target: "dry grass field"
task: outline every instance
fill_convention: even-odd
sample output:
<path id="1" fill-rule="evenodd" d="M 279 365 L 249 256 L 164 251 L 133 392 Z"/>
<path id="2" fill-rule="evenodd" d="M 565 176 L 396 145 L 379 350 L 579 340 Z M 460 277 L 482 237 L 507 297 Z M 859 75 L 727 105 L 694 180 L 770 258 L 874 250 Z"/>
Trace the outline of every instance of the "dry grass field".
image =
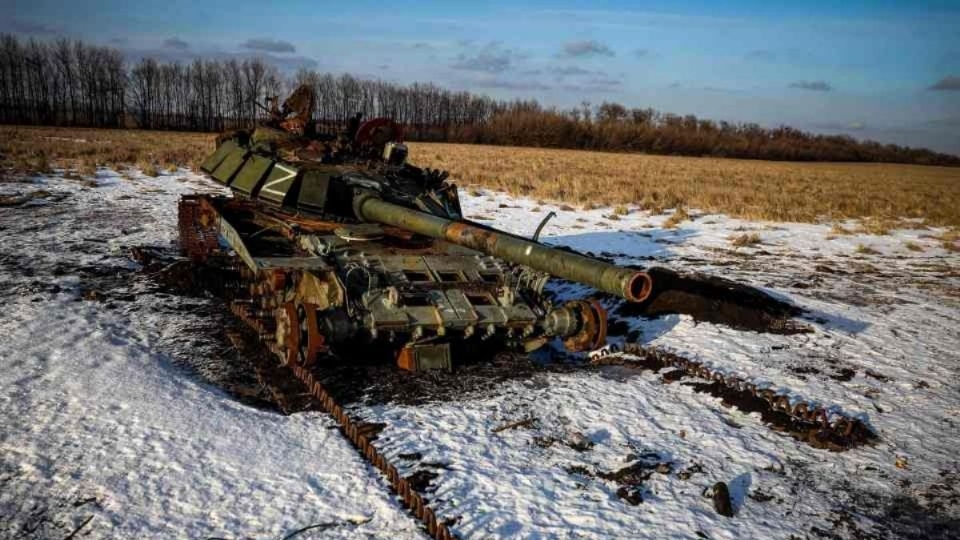
<path id="1" fill-rule="evenodd" d="M 582 151 L 448 144 L 416 143 L 411 145 L 411 161 L 421 165 L 446 169 L 462 185 L 479 185 L 535 198 L 561 200 L 571 204 L 635 205 L 645 209 L 656 210 L 684 206 L 751 219 L 812 222 L 850 218 L 874 218 L 868 226 L 878 229 L 900 218 L 921 218 L 931 225 L 960 225 L 960 168 L 886 164 L 780 162 L 607 153 Z"/>
<path id="2" fill-rule="evenodd" d="M 204 157 L 214 148 L 215 134 L 180 132 L 75 128 L 0 126 L 0 165 L 22 171 L 45 172 L 54 166 L 74 169 L 81 175 L 92 174 L 97 166 L 116 168 L 135 166 L 146 170 L 167 169 L 174 166 L 198 167 Z"/>
<path id="3" fill-rule="evenodd" d="M 620 214 L 639 208 L 656 211 L 686 207 L 751 219 L 809 222 L 863 219 L 863 229 L 880 234 L 903 218 L 918 218 L 932 226 L 960 226 L 960 168 L 881 164 L 774 162 L 607 153 L 582 151 L 431 143 L 411 143 L 411 161 L 419 165 L 450 170 L 452 178 L 463 187 L 481 186 L 539 199 L 557 200 L 576 206 L 613 205 Z M 54 165 L 74 169 L 78 175 L 92 174 L 96 166 L 137 166 L 149 172 L 177 166 L 196 166 L 212 148 L 215 135 L 177 132 L 0 126 L 0 164 L 20 170 L 45 171 Z"/>

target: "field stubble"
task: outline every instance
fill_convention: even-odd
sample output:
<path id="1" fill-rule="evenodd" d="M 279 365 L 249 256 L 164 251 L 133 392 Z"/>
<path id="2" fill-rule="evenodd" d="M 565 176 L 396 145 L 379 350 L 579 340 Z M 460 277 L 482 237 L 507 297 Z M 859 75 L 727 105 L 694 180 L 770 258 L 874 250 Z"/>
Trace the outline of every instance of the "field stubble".
<path id="1" fill-rule="evenodd" d="M 889 164 L 777 162 L 610 153 L 583 151 L 435 143 L 410 143 L 413 164 L 449 170 L 453 179 L 464 188 L 480 186 L 533 198 L 555 200 L 591 208 L 601 205 L 616 206 L 619 216 L 638 208 L 659 213 L 672 208 L 691 208 L 749 219 L 807 222 L 865 219 L 863 229 L 878 231 L 897 227 L 899 219 L 914 218 L 932 226 L 960 226 L 960 168 Z M 0 164 L 6 169 L 47 173 L 53 166 L 66 168 L 81 176 L 91 176 L 99 165 L 119 169 L 132 165 L 149 171 L 170 170 L 179 166 L 196 168 L 213 147 L 215 134 L 106 129 L 0 126 Z"/>
<path id="2" fill-rule="evenodd" d="M 13 126 L 0 126 L 0 164 L 20 171 L 37 172 L 48 172 L 51 167 L 63 167 L 83 176 L 92 176 L 98 166 L 120 169 L 130 166 L 135 166 L 147 172 L 157 172 L 179 166 L 197 168 L 205 156 L 210 153 L 215 143 L 216 134 L 163 131 Z"/>
<path id="3" fill-rule="evenodd" d="M 929 226 L 960 226 L 960 168 L 864 163 L 805 163 L 608 153 L 584 151 L 428 143 L 411 144 L 411 161 L 421 165 L 450 170 L 451 177 L 464 186 L 476 185 L 539 199 L 553 199 L 581 205 L 632 205 L 659 213 L 666 209 L 687 207 L 749 219 L 806 222 L 847 219 L 873 218 L 870 222 L 894 227 L 900 218 L 924 219 Z"/>

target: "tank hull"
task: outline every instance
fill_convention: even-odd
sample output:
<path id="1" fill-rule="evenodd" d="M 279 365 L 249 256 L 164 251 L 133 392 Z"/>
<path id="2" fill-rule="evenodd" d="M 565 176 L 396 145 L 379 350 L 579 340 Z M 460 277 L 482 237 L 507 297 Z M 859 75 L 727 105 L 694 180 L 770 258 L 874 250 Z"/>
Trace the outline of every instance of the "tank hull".
<path id="1" fill-rule="evenodd" d="M 531 351 L 558 337 L 573 351 L 600 347 L 605 337 L 605 314 L 598 305 L 583 301 L 557 307 L 542 289 L 548 276 L 456 244 L 420 237 L 402 228 L 289 216 L 259 202 L 228 197 L 190 196 L 181 201 L 181 236 L 186 254 L 202 264 L 212 256 L 233 258 L 243 281 L 232 301 L 235 312 L 261 319 L 260 334 L 289 350 L 287 362 L 309 364 L 364 345 L 378 350 L 391 349 L 398 364 L 407 369 L 451 369 L 450 343 L 474 343 L 488 349 Z"/>

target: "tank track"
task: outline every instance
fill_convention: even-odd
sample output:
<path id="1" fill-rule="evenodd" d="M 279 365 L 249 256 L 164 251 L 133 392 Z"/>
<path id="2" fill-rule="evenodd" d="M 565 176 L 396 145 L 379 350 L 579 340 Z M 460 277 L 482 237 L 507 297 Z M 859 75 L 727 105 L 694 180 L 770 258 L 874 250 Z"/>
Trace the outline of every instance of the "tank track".
<path id="1" fill-rule="evenodd" d="M 592 354 L 591 362 L 596 365 L 613 364 L 652 370 L 656 373 L 671 367 L 684 376 L 705 381 L 699 388 L 721 398 L 728 404 L 737 405 L 749 412 L 760 412 L 766 422 L 813 447 L 835 451 L 843 451 L 869 442 L 877 438 L 876 434 L 860 419 L 837 412 L 838 408 L 802 399 L 792 402 L 788 395 L 778 393 L 771 388 L 760 387 L 742 376 L 713 370 L 702 363 L 668 352 L 628 341 L 621 346 L 610 346 Z M 624 355 L 636 357 L 635 361 L 627 360 Z"/>
<path id="2" fill-rule="evenodd" d="M 379 430 L 377 426 L 355 420 L 318 379 L 310 368 L 295 364 L 277 367 L 282 371 L 290 372 L 302 385 L 300 389 L 311 396 L 320 409 L 331 416 L 336 422 L 341 433 L 367 462 L 383 474 L 392 492 L 397 496 L 400 503 L 415 517 L 422 522 L 428 534 L 436 540 L 451 540 L 456 538 L 445 523 L 440 519 L 421 494 L 417 492 L 394 464 L 372 444 Z M 250 304 L 246 301 L 233 301 L 230 309 L 258 335 L 262 344 L 266 346 L 281 363 L 286 362 L 286 352 L 276 344 L 275 340 L 266 330 L 272 321 L 257 315 L 256 311 L 249 308 Z M 260 361 L 254 365 L 257 376 L 268 389 L 280 407 L 289 412 L 306 408 L 303 404 L 293 405 L 291 397 L 299 394 L 277 375 L 277 369 L 271 369 Z"/>

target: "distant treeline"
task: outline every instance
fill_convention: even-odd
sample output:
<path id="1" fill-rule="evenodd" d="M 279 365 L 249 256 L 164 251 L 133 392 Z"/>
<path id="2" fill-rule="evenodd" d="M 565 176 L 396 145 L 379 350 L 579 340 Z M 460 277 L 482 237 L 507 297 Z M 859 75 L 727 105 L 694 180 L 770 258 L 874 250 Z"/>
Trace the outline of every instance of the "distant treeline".
<path id="1" fill-rule="evenodd" d="M 148 57 L 130 66 L 119 50 L 62 39 L 50 42 L 21 41 L 12 35 L 0 35 L 0 123 L 219 131 L 250 125 L 265 115 L 261 107 L 269 96 L 283 96 L 298 84 L 311 84 L 317 95 L 314 117 L 323 129 L 337 129 L 359 110 L 367 117 L 390 116 L 405 126 L 408 138 L 419 140 L 778 160 L 888 162 L 960 165 L 960 157 L 890 144 L 856 140 L 847 136 L 815 135 L 784 126 L 771 129 L 754 124 L 719 122 L 606 102 L 564 110 L 545 107 L 534 100 L 498 100 L 464 91 L 453 91 L 428 83 L 401 84 L 302 70 L 289 77 L 261 59 L 199 60 L 184 64 L 159 62 Z"/>

